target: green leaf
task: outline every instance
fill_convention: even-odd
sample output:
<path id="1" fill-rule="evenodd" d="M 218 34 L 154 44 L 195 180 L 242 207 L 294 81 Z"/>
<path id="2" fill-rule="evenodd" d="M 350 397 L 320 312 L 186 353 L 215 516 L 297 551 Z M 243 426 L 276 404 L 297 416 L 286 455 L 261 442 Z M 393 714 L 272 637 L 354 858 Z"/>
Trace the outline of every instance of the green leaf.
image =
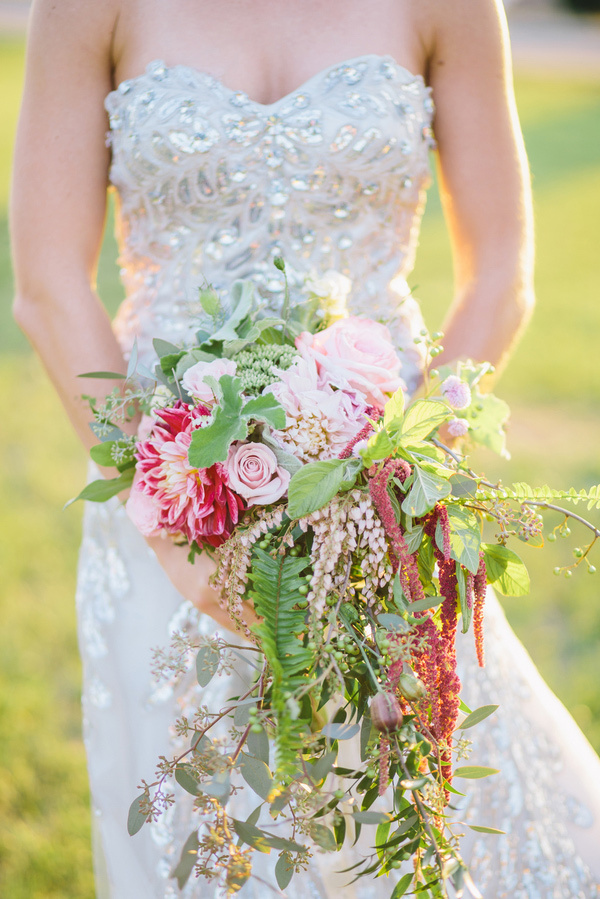
<path id="1" fill-rule="evenodd" d="M 126 379 L 127 376 L 123 374 L 118 372 L 108 371 L 92 371 L 90 372 L 82 373 L 76 376 L 80 378 L 101 379 Z"/>
<path id="2" fill-rule="evenodd" d="M 419 400 L 409 407 L 404 417 L 401 434 L 403 444 L 424 440 L 437 428 L 452 415 L 447 405 L 438 401 L 424 400 Z"/>
<path id="3" fill-rule="evenodd" d="M 326 851 L 335 851 L 337 848 L 337 844 L 333 832 L 326 826 L 319 824 L 313 824 L 311 828 L 311 836 L 315 843 Z"/>
<path id="4" fill-rule="evenodd" d="M 248 736 L 247 742 L 247 746 L 250 754 L 256 758 L 261 760 L 268 765 L 270 756 L 270 746 L 268 736 L 264 729 L 259 733 L 255 733 L 251 731 Z"/>
<path id="5" fill-rule="evenodd" d="M 266 854 L 270 854 L 271 848 L 267 840 L 267 836 L 264 832 L 254 825 L 234 819 L 232 819 L 234 829 L 243 842 L 251 846 L 257 850 Z"/>
<path id="6" fill-rule="evenodd" d="M 424 599 L 409 603 L 408 610 L 412 613 L 419 611 L 424 611 L 439 606 L 443 600 L 443 596 L 426 596 Z"/>
<path id="7" fill-rule="evenodd" d="M 247 421 L 242 417 L 243 398 L 241 394 L 242 386 L 240 379 L 225 374 L 218 380 L 223 394 L 219 405 L 215 407 L 212 423 L 193 431 L 188 456 L 190 465 L 197 469 L 209 468 L 217 462 L 226 461 L 230 444 L 236 440 L 242 440 L 246 437 L 248 429 Z"/>
<path id="8" fill-rule="evenodd" d="M 332 750 L 326 753 L 308 768 L 309 776 L 313 781 L 318 782 L 325 779 L 332 769 L 335 763 L 337 755 L 337 752 Z"/>
<path id="9" fill-rule="evenodd" d="M 414 517 L 420 517 L 433 508 L 442 499 L 449 495 L 451 491 L 451 487 L 447 480 L 427 471 L 420 466 L 414 466 L 414 477 L 413 484 L 401 507 L 405 513 Z"/>
<path id="10" fill-rule="evenodd" d="M 385 405 L 384 410 L 384 426 L 389 432 L 393 433 L 401 428 L 404 415 L 405 401 L 405 395 L 403 389 L 399 388 L 388 401 Z"/>
<path id="11" fill-rule="evenodd" d="M 530 581 L 527 569 L 525 565 L 518 555 L 506 547 L 499 544 L 483 544 L 488 582 L 494 585 L 495 589 L 503 595 L 514 596 L 528 595 L 530 588 Z"/>
<path id="12" fill-rule="evenodd" d="M 294 455 L 282 449 L 266 430 L 262 432 L 261 441 L 271 449 L 275 455 L 280 466 L 293 475 L 303 467 L 303 463 Z"/>
<path id="13" fill-rule="evenodd" d="M 217 647 L 213 644 L 208 644 L 200 647 L 196 657 L 196 670 L 198 683 L 202 687 L 206 687 L 216 672 L 218 668 L 220 660 L 220 653 Z"/>
<path id="14" fill-rule="evenodd" d="M 384 429 L 378 431 L 369 438 L 366 449 L 360 453 L 366 468 L 369 467 L 373 462 L 380 461 L 389 457 L 394 451 L 394 446 L 386 430 Z"/>
<path id="15" fill-rule="evenodd" d="M 400 899 L 400 897 L 404 896 L 408 888 L 411 884 L 414 876 L 412 872 L 409 872 L 402 877 L 398 882 L 395 887 L 389 899 Z"/>
<path id="16" fill-rule="evenodd" d="M 476 832 L 482 833 L 486 833 L 500 835 L 504 835 L 506 832 L 498 829 L 485 826 L 471 825 L 467 825 L 470 829 Z"/>
<path id="17" fill-rule="evenodd" d="M 469 779 L 478 779 L 493 775 L 500 773 L 499 769 L 483 766 L 463 766 L 454 770 L 454 777 L 457 777 Z"/>
<path id="18" fill-rule="evenodd" d="M 469 629 L 472 617 L 472 610 L 469 606 L 467 594 L 467 580 L 464 570 L 460 565 L 456 565 L 455 568 L 457 581 L 459 600 L 462 622 L 461 633 L 467 633 Z"/>
<path id="19" fill-rule="evenodd" d="M 283 853 L 278 860 L 275 867 L 275 874 L 278 886 L 281 890 L 285 890 L 292 878 L 294 873 L 294 867 L 289 857 L 286 853 Z"/>
<path id="20" fill-rule="evenodd" d="M 291 479 L 288 490 L 288 514 L 290 518 L 295 519 L 303 517 L 321 508 L 329 502 L 338 492 L 344 479 L 345 460 L 331 460 L 314 462 L 303 466 Z"/>
<path id="21" fill-rule="evenodd" d="M 194 796 L 198 794 L 199 786 L 199 781 L 198 774 L 192 766 L 183 764 L 176 765 L 175 774 L 175 778 L 178 784 L 187 792 Z"/>
<path id="22" fill-rule="evenodd" d="M 490 393 L 482 394 L 475 388 L 471 405 L 463 413 L 470 426 L 468 434 L 470 441 L 488 448 L 504 457 L 509 458 L 506 448 L 506 440 L 505 427 L 510 414 L 509 406 L 502 400 Z"/>
<path id="23" fill-rule="evenodd" d="M 175 363 L 175 376 L 177 380 L 181 380 L 186 371 L 201 361 L 204 362 L 211 362 L 218 358 L 215 355 L 197 348 L 195 348 L 187 352 L 180 353 Z M 161 359 L 161 366 L 164 371 L 166 362 L 172 368 L 171 361 L 173 357 L 169 356 Z"/>
<path id="24" fill-rule="evenodd" d="M 377 622 L 389 631 L 399 631 L 403 632 L 408 629 L 408 625 L 405 619 L 398 615 L 391 613 L 382 613 L 377 616 Z"/>
<path id="25" fill-rule="evenodd" d="M 214 798 L 224 807 L 229 795 L 231 787 L 230 780 L 230 775 L 226 770 L 215 774 L 208 783 L 202 783 L 200 787 L 201 791 Z"/>
<path id="26" fill-rule="evenodd" d="M 462 730 L 472 727 L 484 720 L 492 714 L 498 709 L 498 705 L 485 705 L 475 710 L 467 716 L 467 718 L 456 728 Z"/>
<path id="27" fill-rule="evenodd" d="M 478 519 L 473 513 L 457 504 L 451 503 L 446 506 L 448 514 L 450 529 L 451 556 L 460 564 L 467 568 L 472 574 L 476 574 L 479 566 L 479 553 L 481 542 L 480 529 Z"/>
<path id="28" fill-rule="evenodd" d="M 273 787 L 273 780 L 268 767 L 264 762 L 250 755 L 242 753 L 241 772 L 242 776 L 246 782 L 262 799 L 266 800 L 272 791 Z"/>
<path id="29" fill-rule="evenodd" d="M 266 393 L 249 400 L 244 406 L 241 413 L 244 418 L 265 422 L 275 429 L 284 429 L 286 425 L 286 416 L 282 405 L 275 397 L 272 393 Z"/>
<path id="30" fill-rule="evenodd" d="M 113 440 L 94 445 L 90 449 L 90 457 L 98 465 L 106 467 L 115 467 L 115 461 L 112 454 L 116 441 Z"/>
<path id="31" fill-rule="evenodd" d="M 78 496 L 68 502 L 67 506 L 79 500 L 84 500 L 92 502 L 105 502 L 123 490 L 131 486 L 134 475 L 134 469 L 133 467 L 126 470 L 116 478 L 108 479 L 101 479 L 91 482 L 82 490 Z"/>
<path id="32" fill-rule="evenodd" d="M 452 495 L 457 498 L 472 499 L 476 497 L 478 486 L 477 481 L 461 472 L 457 472 L 450 477 L 449 481 L 452 488 Z"/>
<path id="33" fill-rule="evenodd" d="M 131 803 L 128 814 L 127 827 L 129 835 L 132 836 L 138 832 L 146 822 L 147 819 L 145 814 L 140 809 L 142 802 L 148 798 L 145 794 L 141 794 Z"/>
<path id="34" fill-rule="evenodd" d="M 160 338 L 154 338 L 152 342 L 153 343 L 153 347 L 159 359 L 165 355 L 181 353 L 181 348 L 170 342 Z"/>
<path id="35" fill-rule="evenodd" d="M 182 889 L 189 878 L 194 868 L 197 859 L 199 843 L 197 830 L 194 830 L 188 837 L 182 849 L 179 861 L 171 872 L 171 876 L 177 880 L 180 889 Z"/>
<path id="36" fill-rule="evenodd" d="M 391 821 L 391 814 L 384 812 L 362 811 L 355 811 L 353 814 L 354 820 L 362 824 L 373 825 L 380 825 Z"/>
<path id="37" fill-rule="evenodd" d="M 360 727 L 360 723 L 349 724 L 334 722 L 325 725 L 322 730 L 322 733 L 331 740 L 344 740 L 351 739 L 359 733 Z"/>

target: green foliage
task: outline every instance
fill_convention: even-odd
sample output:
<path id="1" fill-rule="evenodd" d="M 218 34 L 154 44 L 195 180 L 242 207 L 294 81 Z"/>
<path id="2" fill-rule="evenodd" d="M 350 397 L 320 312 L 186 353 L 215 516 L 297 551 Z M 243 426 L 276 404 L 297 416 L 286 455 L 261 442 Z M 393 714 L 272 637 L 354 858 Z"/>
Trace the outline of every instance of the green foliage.
<path id="1" fill-rule="evenodd" d="M 339 492 L 345 477 L 346 460 L 334 460 L 312 462 L 302 467 L 291 479 L 288 490 L 288 513 L 291 518 L 300 518 L 323 507 Z"/>
<path id="2" fill-rule="evenodd" d="M 305 612 L 294 608 L 303 598 L 300 572 L 307 567 L 307 559 L 285 556 L 272 557 L 256 546 L 253 551 L 252 565 L 250 576 L 252 586 L 250 592 L 257 613 L 264 621 L 252 626 L 252 630 L 259 638 L 273 677 L 273 692 L 272 705 L 277 717 L 277 729 L 275 741 L 276 782 L 283 783 L 295 771 L 299 750 L 298 729 L 295 717 L 286 702 L 285 694 L 290 693 L 298 684 L 302 672 L 312 665 L 313 653 L 303 647 L 297 636 L 305 631 Z"/>
<path id="3" fill-rule="evenodd" d="M 504 595 L 517 596 L 528 595 L 530 588 L 530 581 L 526 566 L 515 552 L 500 544 L 482 544 L 486 566 L 488 582 L 492 584 L 496 590 Z"/>

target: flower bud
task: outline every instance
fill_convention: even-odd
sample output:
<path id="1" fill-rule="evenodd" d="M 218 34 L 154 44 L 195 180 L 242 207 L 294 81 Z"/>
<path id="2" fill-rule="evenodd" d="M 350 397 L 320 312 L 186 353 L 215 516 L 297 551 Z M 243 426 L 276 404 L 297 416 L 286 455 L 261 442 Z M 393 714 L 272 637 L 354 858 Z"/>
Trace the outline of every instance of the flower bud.
<path id="1" fill-rule="evenodd" d="M 379 732 L 391 733 L 399 729 L 403 722 L 403 717 L 399 702 L 392 693 L 386 692 L 384 693 L 379 693 L 371 700 L 370 707 L 372 723 Z"/>
<path id="2" fill-rule="evenodd" d="M 399 677 L 398 687 L 403 696 L 410 701 L 415 701 L 427 697 L 427 691 L 423 682 L 419 679 L 410 674 L 404 673 Z"/>

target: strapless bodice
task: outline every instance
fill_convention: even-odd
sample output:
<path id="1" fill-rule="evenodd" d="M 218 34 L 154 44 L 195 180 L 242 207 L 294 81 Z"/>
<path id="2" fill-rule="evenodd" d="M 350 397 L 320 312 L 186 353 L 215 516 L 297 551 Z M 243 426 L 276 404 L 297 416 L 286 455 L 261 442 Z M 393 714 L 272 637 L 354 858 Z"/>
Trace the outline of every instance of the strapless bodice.
<path id="1" fill-rule="evenodd" d="M 405 377 L 410 378 L 418 362 L 412 339 L 422 323 L 416 302 L 407 296 L 405 278 L 411 268 L 429 168 L 433 106 L 428 86 L 389 57 L 367 55 L 331 66 L 273 104 L 263 105 L 194 68 L 152 62 L 143 74 L 120 84 L 107 98 L 112 154 L 110 177 L 120 199 L 118 227 L 121 271 L 127 295 L 114 325 L 125 350 L 136 335 L 142 352 L 148 350 L 152 337 L 161 336 L 176 342 L 188 339 L 203 320 L 197 297 L 199 287 L 207 282 L 223 293 L 237 277 L 254 279 L 270 313 L 279 313 L 285 286 L 272 258 L 283 255 L 292 282 L 311 272 L 318 276 L 333 268 L 350 277 L 353 287 L 349 303 L 351 311 L 390 321 L 397 344 L 406 349 Z"/>

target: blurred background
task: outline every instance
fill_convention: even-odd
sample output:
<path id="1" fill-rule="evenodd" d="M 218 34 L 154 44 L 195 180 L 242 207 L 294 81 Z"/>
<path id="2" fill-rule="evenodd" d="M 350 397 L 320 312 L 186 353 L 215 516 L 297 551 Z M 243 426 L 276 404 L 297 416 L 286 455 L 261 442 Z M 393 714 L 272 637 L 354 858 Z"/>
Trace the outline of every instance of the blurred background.
<path id="1" fill-rule="evenodd" d="M 42 371 L 11 317 L 12 287 L 7 225 L 7 205 L 13 143 L 23 76 L 26 1 L 0 2 L 0 617 L 0 896 L 16 899 L 93 899 L 87 782 L 80 730 L 80 674 L 76 642 L 74 594 L 81 507 L 62 508 L 84 483 L 86 460 Z M 488 455 L 477 458 L 477 468 L 508 483 L 524 479 L 535 485 L 590 487 L 600 479 L 600 0 L 571 0 L 560 5 L 549 0 L 515 0 L 507 5 L 514 54 L 516 94 L 532 170 L 537 224 L 537 308 L 533 322 L 496 390 L 512 406 L 508 463 Z M 553 567 L 573 562 L 572 548 L 588 539 L 573 528 L 573 537 L 538 551 L 524 546 L 522 554 L 532 573 L 532 596 L 503 602 L 509 619 L 553 690 L 565 703 L 596 749 L 600 751 L 600 574 L 590 576 L 582 566 L 569 580 L 554 576 Z M 438 327 L 451 297 L 451 260 L 435 185 L 424 220 L 417 267 L 411 280 L 432 330 Z M 98 290 L 112 312 L 120 298 L 110 213 L 100 267 Z M 546 515 L 551 527 L 561 521 Z"/>

